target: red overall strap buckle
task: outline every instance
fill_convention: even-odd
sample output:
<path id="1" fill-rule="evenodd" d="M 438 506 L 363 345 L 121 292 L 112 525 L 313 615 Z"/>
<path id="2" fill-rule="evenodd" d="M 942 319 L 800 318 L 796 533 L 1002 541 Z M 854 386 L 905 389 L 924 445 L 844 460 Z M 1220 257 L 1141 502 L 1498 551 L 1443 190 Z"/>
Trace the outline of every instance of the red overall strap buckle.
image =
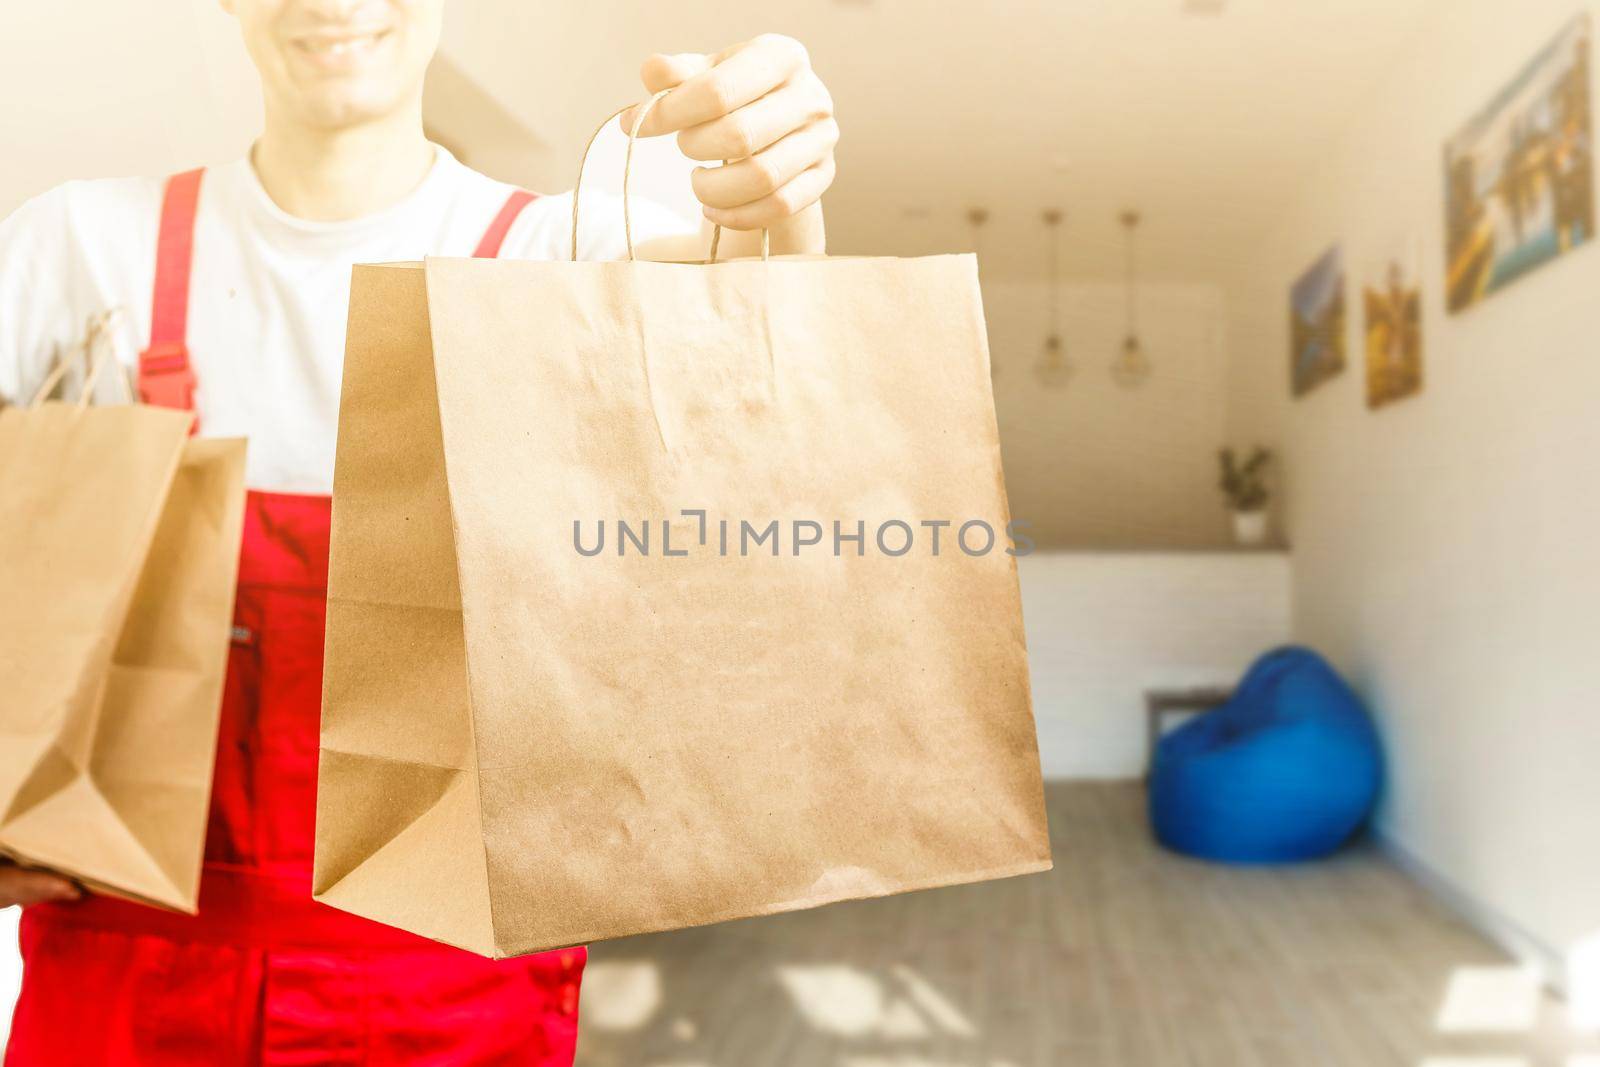
<path id="1" fill-rule="evenodd" d="M 149 348 L 141 354 L 138 367 L 138 393 L 143 402 L 150 405 L 193 411 L 197 380 L 191 368 L 186 341 L 194 229 L 203 170 L 198 169 L 170 176 L 165 185 L 159 226 Z"/>
<path id="2" fill-rule="evenodd" d="M 153 346 L 140 354 L 138 374 L 138 391 L 141 402 L 148 405 L 192 411 L 197 380 L 190 365 L 186 346 L 180 342 Z"/>

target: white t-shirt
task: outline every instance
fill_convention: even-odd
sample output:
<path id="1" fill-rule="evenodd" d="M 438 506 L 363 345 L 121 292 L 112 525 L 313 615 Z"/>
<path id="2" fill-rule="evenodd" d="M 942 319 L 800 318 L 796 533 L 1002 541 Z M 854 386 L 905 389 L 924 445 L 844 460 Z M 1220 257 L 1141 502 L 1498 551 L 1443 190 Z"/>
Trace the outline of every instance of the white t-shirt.
<path id="1" fill-rule="evenodd" d="M 355 263 L 416 260 L 428 255 L 470 256 L 513 188 L 473 171 L 440 147 L 429 175 L 404 201 L 378 214 L 348 221 L 316 222 L 291 217 L 272 203 L 247 159 L 208 169 L 202 182 L 195 231 L 187 337 L 202 435 L 248 437 L 247 485 L 256 490 L 326 494 L 331 487 L 351 269 Z M 21 403 L 33 394 L 48 372 L 54 353 L 79 343 L 89 318 L 116 307 L 114 344 L 119 359 L 131 369 L 149 340 L 157 237 L 164 178 L 73 181 L 30 200 L 0 225 L 0 395 Z M 501 258 L 562 259 L 570 255 L 571 193 L 539 198 L 524 208 L 501 247 Z M 620 206 L 616 198 L 586 191 L 578 254 L 585 259 L 615 259 L 625 254 Z M 642 201 L 633 207 L 635 241 L 692 230 L 694 225 L 659 206 Z M 115 399 L 113 379 L 97 390 L 97 398 Z"/>

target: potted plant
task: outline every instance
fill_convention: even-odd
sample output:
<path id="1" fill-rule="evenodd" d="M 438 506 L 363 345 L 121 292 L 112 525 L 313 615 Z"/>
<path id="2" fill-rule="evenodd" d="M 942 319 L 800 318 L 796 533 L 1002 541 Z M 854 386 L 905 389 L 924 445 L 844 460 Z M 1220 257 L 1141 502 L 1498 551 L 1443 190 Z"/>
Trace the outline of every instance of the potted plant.
<path id="1" fill-rule="evenodd" d="M 1265 474 L 1272 455 L 1267 449 L 1257 446 L 1241 461 L 1232 448 L 1223 448 L 1219 454 L 1221 470 L 1220 485 L 1231 514 L 1235 539 L 1240 545 L 1260 545 L 1266 540 L 1267 530 L 1266 507 L 1270 496 L 1266 483 Z"/>

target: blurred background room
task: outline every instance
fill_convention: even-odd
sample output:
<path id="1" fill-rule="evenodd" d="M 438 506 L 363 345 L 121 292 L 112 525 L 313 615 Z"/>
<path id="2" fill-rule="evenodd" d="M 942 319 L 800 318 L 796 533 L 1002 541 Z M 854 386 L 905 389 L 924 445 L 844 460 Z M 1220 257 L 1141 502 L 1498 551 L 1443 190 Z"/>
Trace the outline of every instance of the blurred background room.
<path id="1" fill-rule="evenodd" d="M 639 96 L 638 63 L 651 52 L 701 50 L 770 30 L 805 41 L 842 117 L 839 180 L 825 198 L 830 253 L 878 256 L 978 252 L 1010 506 L 1040 547 L 1019 563 L 1055 858 L 1053 873 L 594 946 L 583 993 L 578 1063 L 591 1067 L 1389 1067 L 1596 1067 L 1600 1058 L 1600 469 L 1600 253 L 1594 251 L 1592 0 L 782 0 L 764 3 L 454 0 L 425 101 L 430 135 L 477 169 L 539 191 L 570 189 L 581 145 L 600 116 Z M 232 23 L 214 0 L 9 4 L 0 19 L 0 214 L 67 178 L 168 172 L 245 153 L 260 122 L 255 84 Z M 1200 781 L 1182 741 L 1154 752 L 1162 733 L 1224 701 L 1258 655 L 1288 643 L 1315 650 L 1351 687 L 1337 693 L 1376 734 L 1356 765 L 1333 765 L 1263 742 L 1216 784 Z M 689 166 L 668 139 L 645 150 L 637 191 L 692 217 Z M 1233 699 L 1228 737 L 1266 738 L 1305 710 L 1259 689 Z M 1307 842 L 1314 810 L 1353 802 L 1354 838 Z M 596 187 L 617 189 L 624 137 L 612 129 L 591 162 Z M 1247 824 L 1288 851 L 1229 852 Z M 0 995 L 15 996 L 14 951 L 4 947 Z M 1381 774 L 1381 793 L 1341 799 L 1366 774 Z M 1182 808 L 1157 842 L 1162 803 Z"/>

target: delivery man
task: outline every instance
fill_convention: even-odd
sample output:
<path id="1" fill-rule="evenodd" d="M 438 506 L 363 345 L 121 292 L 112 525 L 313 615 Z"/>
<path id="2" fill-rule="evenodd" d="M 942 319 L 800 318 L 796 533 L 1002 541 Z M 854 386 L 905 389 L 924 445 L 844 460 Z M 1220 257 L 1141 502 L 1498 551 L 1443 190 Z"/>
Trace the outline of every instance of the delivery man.
<path id="1" fill-rule="evenodd" d="M 583 948 L 493 962 L 319 905 L 309 898 L 331 481 L 351 264 L 442 256 L 566 257 L 572 195 L 537 197 L 476 174 L 423 136 L 422 75 L 437 45 L 444 0 L 222 0 L 238 20 L 265 93 L 265 129 L 246 160 L 164 179 L 72 182 L 28 202 L 0 227 L 0 396 L 27 397 L 45 375 L 52 351 L 72 344 L 89 315 L 120 306 L 121 350 L 145 402 L 194 410 L 200 434 L 249 437 L 247 516 L 199 914 L 189 917 L 94 894 L 47 874 L 0 865 L 0 904 L 22 904 L 23 982 L 5 1062 L 10 1067 L 115 1065 L 570 1064 Z M 833 179 L 836 130 L 829 97 L 797 42 L 773 35 L 709 55 L 654 55 L 642 67 L 645 90 L 673 89 L 650 115 L 643 134 L 676 133 L 686 155 L 713 163 L 692 176 L 707 219 L 736 231 L 770 227 L 773 252 L 822 252 L 821 196 Z M 583 258 L 619 257 L 623 249 L 620 218 L 597 198 L 579 250 Z M 636 233 L 672 231 L 660 212 L 635 212 Z"/>

